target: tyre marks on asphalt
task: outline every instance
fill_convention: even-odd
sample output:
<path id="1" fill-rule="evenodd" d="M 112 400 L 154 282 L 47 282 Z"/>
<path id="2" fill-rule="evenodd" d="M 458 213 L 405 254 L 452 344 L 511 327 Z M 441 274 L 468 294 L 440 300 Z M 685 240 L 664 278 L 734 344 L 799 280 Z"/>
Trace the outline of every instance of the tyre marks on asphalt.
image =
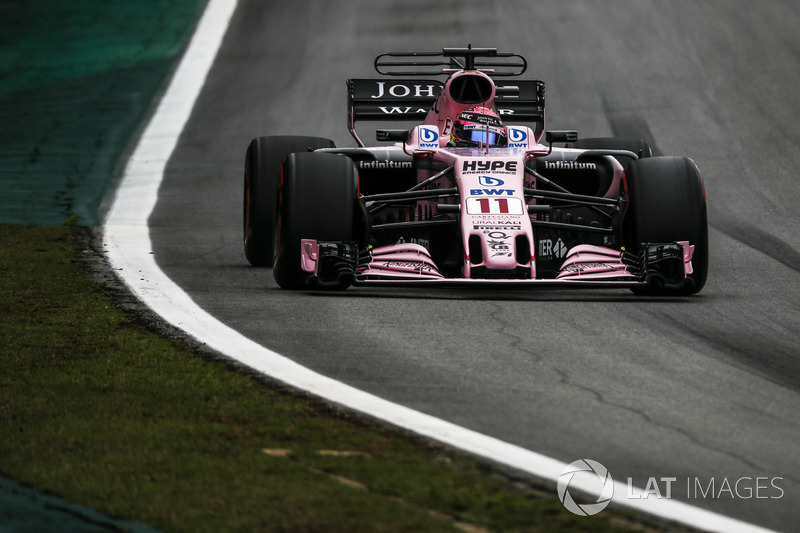
<path id="1" fill-rule="evenodd" d="M 602 99 L 603 112 L 606 116 L 612 131 L 612 136 L 617 137 L 622 137 L 645 140 L 651 147 L 654 156 L 659 156 L 663 154 L 658 145 L 645 118 L 630 109 L 615 109 L 605 94 Z"/>
<path id="2" fill-rule="evenodd" d="M 800 272 L 800 252 L 794 248 L 790 244 L 776 236 L 765 231 L 752 224 L 740 221 L 731 220 L 722 225 L 712 225 L 717 229 L 732 238 L 778 261 L 796 272 Z"/>

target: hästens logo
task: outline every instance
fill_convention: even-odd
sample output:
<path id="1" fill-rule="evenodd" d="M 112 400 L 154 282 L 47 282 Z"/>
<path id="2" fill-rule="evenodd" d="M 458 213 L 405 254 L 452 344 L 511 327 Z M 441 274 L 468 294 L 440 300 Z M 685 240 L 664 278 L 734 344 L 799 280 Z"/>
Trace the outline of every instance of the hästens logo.
<path id="1" fill-rule="evenodd" d="M 494 187 L 501 186 L 505 184 L 504 180 L 488 176 L 480 176 L 478 179 L 479 184 L 486 187 Z"/>
<path id="2" fill-rule="evenodd" d="M 419 146 L 422 148 L 439 148 L 439 135 L 437 127 L 425 126 L 419 126 L 419 139 L 420 141 Z"/>
<path id="3" fill-rule="evenodd" d="M 509 127 L 508 130 L 508 139 L 509 143 L 508 146 L 512 148 L 517 147 L 527 147 L 528 143 L 528 134 L 526 130 L 521 128 Z"/>
<path id="4" fill-rule="evenodd" d="M 558 479 L 557 488 L 558 495 L 565 508 L 576 515 L 585 516 L 591 516 L 600 512 L 607 506 L 614 494 L 614 482 L 606 468 L 598 462 L 590 459 L 581 459 L 570 464 L 562 471 Z M 581 492 L 586 493 L 597 500 L 593 503 L 578 504 L 573 498 L 571 491 L 576 493 Z"/>

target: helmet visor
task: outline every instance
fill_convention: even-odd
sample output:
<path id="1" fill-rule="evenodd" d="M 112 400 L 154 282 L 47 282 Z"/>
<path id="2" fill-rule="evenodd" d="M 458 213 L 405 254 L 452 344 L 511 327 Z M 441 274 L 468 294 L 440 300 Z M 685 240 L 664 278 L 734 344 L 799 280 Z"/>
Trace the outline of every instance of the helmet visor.
<path id="1" fill-rule="evenodd" d="M 466 131 L 464 133 L 466 140 L 475 143 L 480 143 L 491 146 L 500 144 L 503 137 L 497 133 L 492 131 L 488 131 L 484 128 L 483 128 Z"/>

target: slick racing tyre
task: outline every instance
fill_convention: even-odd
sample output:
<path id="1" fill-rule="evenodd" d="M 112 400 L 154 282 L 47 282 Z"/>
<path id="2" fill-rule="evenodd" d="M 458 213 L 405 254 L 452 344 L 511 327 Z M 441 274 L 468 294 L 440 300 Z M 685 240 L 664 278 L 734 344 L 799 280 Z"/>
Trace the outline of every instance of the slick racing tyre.
<path id="1" fill-rule="evenodd" d="M 333 142 L 325 138 L 300 136 L 270 136 L 254 138 L 250 143 L 246 153 L 244 176 L 244 199 L 243 203 L 244 239 L 244 251 L 247 259 L 251 265 L 261 267 L 273 267 L 273 222 L 275 213 L 281 165 L 284 159 L 291 153 L 334 147 Z"/>
<path id="2" fill-rule="evenodd" d="M 648 158 L 653 156 L 652 150 L 649 144 L 645 141 L 640 139 L 626 138 L 604 138 L 590 138 L 580 139 L 572 143 L 567 143 L 565 147 L 570 148 L 590 150 L 626 150 L 632 152 L 637 155 L 639 159 Z M 632 160 L 630 157 L 615 156 L 626 171 Z"/>
<path id="3" fill-rule="evenodd" d="M 668 243 L 676 241 L 686 241 L 695 246 L 692 262 L 693 272 L 683 287 L 674 289 L 654 288 L 638 289 L 633 291 L 642 294 L 690 295 L 699 292 L 705 284 L 708 270 L 708 245 L 706 201 L 703 180 L 699 169 L 691 159 L 671 156 L 642 159 L 631 162 L 627 175 L 630 200 L 628 214 L 628 238 L 626 244 L 632 252 L 638 249 L 641 243 Z"/>
<path id="4" fill-rule="evenodd" d="M 294 153 L 286 158 L 283 168 L 283 178 L 279 193 L 279 202 L 276 224 L 276 255 L 273 275 L 278 285 L 284 289 L 299 289 L 307 287 L 310 274 L 301 269 L 301 239 L 355 242 L 357 233 L 355 227 L 358 212 L 357 207 L 358 175 L 355 165 L 349 157 L 326 153 Z M 338 288 L 346 288 L 350 281 L 343 282 Z"/>

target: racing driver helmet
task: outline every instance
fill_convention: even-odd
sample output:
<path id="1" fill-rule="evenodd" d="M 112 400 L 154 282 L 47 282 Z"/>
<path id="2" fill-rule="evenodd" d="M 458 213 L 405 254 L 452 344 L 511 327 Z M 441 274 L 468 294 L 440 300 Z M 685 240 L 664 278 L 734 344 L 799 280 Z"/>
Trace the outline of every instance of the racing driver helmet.
<path id="1" fill-rule="evenodd" d="M 497 113 L 488 107 L 471 107 L 462 112 L 457 118 L 454 123 L 451 135 L 451 142 L 457 147 L 476 147 L 480 144 L 491 147 L 501 147 L 507 145 L 507 133 Z"/>

